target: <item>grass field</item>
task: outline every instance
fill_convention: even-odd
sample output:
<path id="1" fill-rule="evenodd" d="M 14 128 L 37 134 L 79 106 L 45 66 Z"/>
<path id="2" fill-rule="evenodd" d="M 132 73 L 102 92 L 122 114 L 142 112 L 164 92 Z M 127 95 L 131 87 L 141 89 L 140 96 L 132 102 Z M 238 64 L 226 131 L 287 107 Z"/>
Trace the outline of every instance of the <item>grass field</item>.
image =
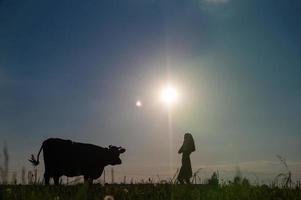
<path id="1" fill-rule="evenodd" d="M 97 184 L 91 185 L 81 184 L 77 182 L 70 182 L 74 185 L 45 186 L 39 177 L 37 177 L 36 167 L 34 171 L 28 171 L 27 181 L 25 168 L 22 168 L 21 179 L 22 184 L 18 185 L 16 173 L 9 176 L 8 161 L 8 153 L 4 147 L 4 167 L 0 166 L 0 200 L 196 200 L 285 200 L 301 200 L 301 181 L 292 181 L 292 174 L 287 165 L 286 160 L 279 156 L 277 156 L 286 169 L 286 173 L 280 173 L 275 178 L 275 182 L 269 185 L 262 185 L 250 184 L 250 181 L 242 176 L 239 169 L 233 180 L 224 181 L 219 179 L 219 175 L 218 171 L 213 173 L 211 178 L 205 180 L 203 184 L 191 184 L 185 185 L 175 184 L 175 176 L 163 184 L 160 180 L 159 184 L 151 181 L 132 184 Z M 198 170 L 193 174 L 197 175 Z M 194 183 L 198 183 L 196 178 Z"/>
<path id="2" fill-rule="evenodd" d="M 192 200 L 196 199 L 201 200 L 281 200 L 301 200 L 301 191 L 300 187 L 292 188 L 281 188 L 274 186 L 258 186 L 229 184 L 217 186 L 203 185 L 190 185 L 152 184 L 131 184 L 125 185 L 121 184 L 111 185 L 103 185 L 97 184 L 90 186 L 80 184 L 82 185 L 64 186 L 23 185 L 4 185 L 0 186 L 0 199 L 7 200 L 80 200 L 84 199 L 93 200 L 111 199 L 120 200 L 166 200 L 170 199 L 177 200 Z"/>

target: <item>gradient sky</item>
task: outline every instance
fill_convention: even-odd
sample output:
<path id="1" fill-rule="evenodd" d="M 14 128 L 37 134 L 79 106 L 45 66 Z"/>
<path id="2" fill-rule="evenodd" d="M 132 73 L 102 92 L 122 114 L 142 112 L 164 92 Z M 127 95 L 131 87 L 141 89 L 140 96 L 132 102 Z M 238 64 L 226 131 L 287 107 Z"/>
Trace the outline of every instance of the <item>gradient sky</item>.
<path id="1" fill-rule="evenodd" d="M 58 137 L 105 146 L 112 144 L 127 147 L 127 152 L 122 156 L 123 164 L 115 168 L 119 176 L 138 177 L 170 176 L 180 164 L 181 156 L 176 153 L 183 140 L 183 134 L 188 131 L 193 134 L 197 149 L 192 155 L 193 170 L 203 167 L 203 175 L 219 168 L 222 176 L 235 171 L 237 165 L 244 174 L 272 177 L 284 170 L 275 156 L 279 154 L 286 158 L 295 177 L 301 178 L 301 122 L 301 24 L 301 1 L 265 0 L 107 0 L 100 1 L 34 0 L 23 1 L 2 0 L 0 4 L 0 148 L 6 141 L 10 154 L 11 171 L 20 170 L 22 166 L 31 169 L 27 159 L 31 153 L 37 153 L 43 140 L 49 137 Z M 180 100 L 171 108 L 171 128 L 168 119 L 168 108 L 157 100 L 160 89 L 166 82 L 171 82 L 179 91 Z M 143 107 L 139 109 L 134 105 L 138 98 L 143 102 Z M 1 151 L 0 162 L 4 158 Z"/>

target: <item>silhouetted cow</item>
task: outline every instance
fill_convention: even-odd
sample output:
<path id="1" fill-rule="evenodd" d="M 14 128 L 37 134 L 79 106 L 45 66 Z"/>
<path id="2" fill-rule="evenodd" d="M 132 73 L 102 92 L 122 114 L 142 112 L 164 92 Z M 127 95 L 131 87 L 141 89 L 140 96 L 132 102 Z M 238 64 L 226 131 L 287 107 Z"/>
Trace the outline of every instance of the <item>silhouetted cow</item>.
<path id="1" fill-rule="evenodd" d="M 71 177 L 83 175 L 84 177 L 84 181 L 87 182 L 92 183 L 94 179 L 100 178 L 105 166 L 110 165 L 116 165 L 121 164 L 120 154 L 125 152 L 124 148 L 109 145 L 109 148 L 103 148 L 95 145 L 82 143 L 73 142 L 70 140 L 66 140 L 55 138 L 51 138 L 44 141 L 37 155 L 37 160 L 32 154 L 30 161 L 33 165 L 37 166 L 39 163 L 39 156 L 42 149 L 43 151 L 45 170 L 44 174 L 45 184 L 48 185 L 50 178 L 53 178 L 56 185 L 59 184 L 59 177 L 64 175 L 68 177 Z"/>

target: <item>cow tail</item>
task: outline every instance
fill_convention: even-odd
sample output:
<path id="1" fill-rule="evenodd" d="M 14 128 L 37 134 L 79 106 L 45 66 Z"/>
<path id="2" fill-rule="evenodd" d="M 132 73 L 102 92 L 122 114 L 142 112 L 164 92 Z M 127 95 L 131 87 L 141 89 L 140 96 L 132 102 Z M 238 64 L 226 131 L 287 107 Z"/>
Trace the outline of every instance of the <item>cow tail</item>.
<path id="1" fill-rule="evenodd" d="M 32 154 L 30 159 L 28 161 L 30 162 L 35 166 L 39 165 L 39 156 L 41 152 L 41 151 L 43 148 L 43 143 L 38 153 L 37 158 L 37 159 L 34 158 L 36 157 Z"/>

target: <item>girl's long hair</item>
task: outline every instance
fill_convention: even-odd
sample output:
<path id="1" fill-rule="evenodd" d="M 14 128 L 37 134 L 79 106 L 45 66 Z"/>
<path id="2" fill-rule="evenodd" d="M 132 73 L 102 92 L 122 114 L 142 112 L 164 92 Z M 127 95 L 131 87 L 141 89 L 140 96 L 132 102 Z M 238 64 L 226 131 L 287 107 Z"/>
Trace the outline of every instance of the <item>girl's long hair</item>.
<path id="1" fill-rule="evenodd" d="M 191 134 L 189 133 L 185 133 L 184 137 L 184 141 L 182 146 L 179 151 L 179 153 L 182 152 L 187 152 L 191 153 L 191 152 L 195 151 L 195 145 L 194 140 Z"/>

